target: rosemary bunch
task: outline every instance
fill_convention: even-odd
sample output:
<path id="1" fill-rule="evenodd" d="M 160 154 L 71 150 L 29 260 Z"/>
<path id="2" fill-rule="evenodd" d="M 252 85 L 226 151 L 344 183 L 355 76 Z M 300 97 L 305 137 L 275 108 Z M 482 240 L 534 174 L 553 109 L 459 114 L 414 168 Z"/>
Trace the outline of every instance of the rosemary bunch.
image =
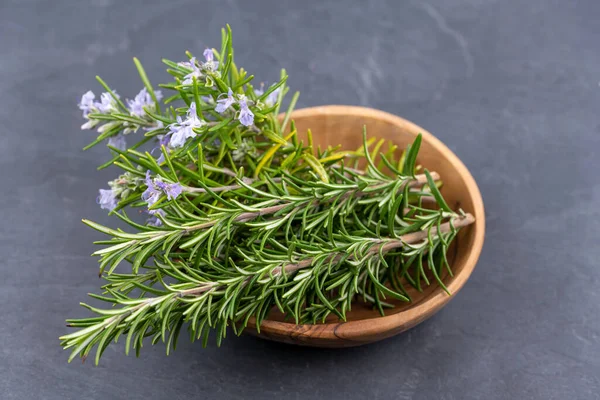
<path id="1" fill-rule="evenodd" d="M 172 94 L 163 101 L 162 92 L 153 88 L 138 60 L 134 61 L 145 87 L 134 99 L 124 102 L 102 79 L 97 79 L 106 90 L 97 102 L 92 92 L 85 93 L 79 106 L 86 121 L 82 129 L 95 128 L 99 134 L 88 147 L 107 142 L 112 159 L 98 168 L 115 165 L 123 171 L 98 197 L 99 205 L 130 226 L 129 233 L 84 220 L 86 224 L 109 237 L 95 243 L 105 246 L 93 254 L 99 257 L 102 293 L 89 296 L 111 306 L 102 308 L 81 304 L 97 316 L 67 321 L 78 330 L 61 338 L 63 347 L 84 358 L 95 348 L 96 364 L 109 343 L 124 335 L 127 354 L 132 347 L 138 355 L 145 337 L 167 343 L 167 354 L 175 345 L 185 323 L 191 339 L 206 343 L 212 330 L 219 345 L 230 327 L 239 335 L 253 317 L 258 328 L 274 307 L 297 323 L 319 323 L 331 316 L 344 320 L 356 298 L 372 304 L 383 314 L 385 308 L 394 306 L 385 299 L 411 301 L 406 284 L 419 289 L 434 282 L 444 288 L 442 275 L 453 274 L 445 254 L 460 228 L 473 222 L 473 216 L 450 208 L 439 193 L 440 175 L 417 166 L 420 136 L 399 156 L 395 145 L 369 139 L 365 128 L 362 147 L 352 151 L 338 147 L 315 148 L 310 130 L 302 141 L 290 116 L 299 94 L 295 93 L 283 118 L 279 118 L 280 106 L 288 90 L 285 70 L 276 84 L 252 86 L 253 76 L 235 65 L 230 27 L 222 30 L 221 50 L 205 49 L 202 62 L 188 53 L 188 61 L 177 63 L 163 59 L 174 81 L 158 86 Z M 133 209 L 149 215 L 145 223 L 126 212 Z M 139 137 L 136 143 L 127 147 L 126 137 Z"/>

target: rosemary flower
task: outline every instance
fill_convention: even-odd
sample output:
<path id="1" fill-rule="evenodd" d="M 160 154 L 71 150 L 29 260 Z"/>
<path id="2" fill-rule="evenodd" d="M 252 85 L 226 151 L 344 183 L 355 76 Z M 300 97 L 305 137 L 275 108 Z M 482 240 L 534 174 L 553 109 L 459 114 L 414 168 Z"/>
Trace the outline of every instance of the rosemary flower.
<path id="1" fill-rule="evenodd" d="M 117 110 L 117 104 L 115 100 L 110 93 L 106 92 L 101 94 L 100 102 L 95 102 L 95 106 L 101 114 L 102 113 L 107 114 L 111 112 L 115 112 L 119 110 Z M 115 90 L 113 93 L 118 99 L 120 97 Z"/>
<path id="2" fill-rule="evenodd" d="M 78 105 L 79 109 L 83 111 L 83 118 L 87 118 L 89 113 L 93 112 L 96 109 L 94 100 L 95 98 L 95 94 L 90 90 L 83 94 L 80 102 Z"/>
<path id="3" fill-rule="evenodd" d="M 232 91 L 230 87 L 227 94 L 221 94 L 217 100 L 217 104 L 215 108 L 215 111 L 221 114 L 225 111 L 236 102 Z M 222 97 L 222 96 L 226 96 L 227 97 Z"/>
<path id="4" fill-rule="evenodd" d="M 208 48 L 207 47 L 203 53 L 203 57 L 204 56 L 206 61 L 202 64 L 202 68 L 206 71 L 215 72 L 217 71 L 219 65 L 219 61 L 214 61 L 214 55 L 212 49 Z"/>
<path id="5" fill-rule="evenodd" d="M 146 115 L 144 108 L 147 107 L 154 108 L 154 103 L 152 98 L 145 87 L 135 96 L 134 100 L 127 100 L 127 104 L 130 111 L 132 115 L 144 118 Z M 155 91 L 155 96 L 159 102 L 162 98 L 162 91 Z"/>
<path id="6" fill-rule="evenodd" d="M 169 147 L 174 148 L 182 147 L 187 139 L 196 135 L 186 122 L 178 115 L 176 123 L 169 125 L 169 136 L 170 140 L 169 143 Z"/>
<path id="7" fill-rule="evenodd" d="M 179 115 L 177 118 L 177 123 L 169 125 L 170 132 L 169 133 L 170 136 L 169 147 L 174 148 L 182 147 L 188 138 L 192 138 L 196 136 L 196 133 L 192 130 L 195 128 L 200 128 L 206 125 L 205 121 L 198 118 L 196 111 L 196 105 L 192 102 L 188 110 L 185 121 Z"/>
<path id="8" fill-rule="evenodd" d="M 264 101 L 264 105 L 268 107 L 271 107 L 276 104 L 276 103 L 278 99 L 281 88 L 277 88 L 272 92 L 268 95 Z M 259 97 L 263 95 L 264 93 L 264 83 L 261 83 L 261 87 L 258 89 L 254 89 L 254 91 L 255 95 Z"/>
<path id="9" fill-rule="evenodd" d="M 241 124 L 245 126 L 249 126 L 253 125 L 254 121 L 254 114 L 250 110 L 248 107 L 247 102 L 245 98 L 241 98 L 238 103 L 239 103 L 240 107 L 239 117 L 238 117 Z"/>
<path id="10" fill-rule="evenodd" d="M 240 107 L 238 118 L 242 125 L 247 126 L 251 126 L 254 121 L 254 115 L 248 107 L 246 98 L 244 95 L 240 95 L 238 100 L 235 99 L 233 91 L 229 88 L 227 94 L 222 93 L 217 100 L 217 104 L 215 108 L 215 111 L 221 114 L 231 107 L 233 104 L 238 103 Z"/>
<path id="11" fill-rule="evenodd" d="M 171 200 L 177 198 L 183 191 L 182 186 L 178 183 L 166 183 L 162 181 L 160 177 L 151 178 L 150 171 L 146 171 L 145 183 L 148 188 L 142 193 L 141 198 L 148 203 L 149 207 L 157 202 L 162 194 L 166 194 L 168 199 Z"/>
<path id="12" fill-rule="evenodd" d="M 127 145 L 126 140 L 124 135 L 120 134 L 118 134 L 118 135 L 110 137 L 108 141 L 108 145 L 123 151 L 126 150 Z"/>
<path id="13" fill-rule="evenodd" d="M 183 191 L 183 189 L 181 185 L 177 183 L 169 184 L 170 183 L 165 183 L 157 179 L 155 179 L 154 183 L 162 192 L 166 194 L 168 199 L 171 200 L 177 198 Z"/>
<path id="14" fill-rule="evenodd" d="M 265 104 L 267 107 L 271 107 L 276 104 L 278 99 L 281 88 L 278 88 L 269 94 L 265 100 Z"/>
<path id="15" fill-rule="evenodd" d="M 102 209 L 105 209 L 111 211 L 116 207 L 117 203 L 116 195 L 114 189 L 99 189 L 99 195 L 96 200 Z"/>
<path id="16" fill-rule="evenodd" d="M 147 225 L 157 227 L 161 226 L 163 224 L 161 219 L 157 216 L 159 215 L 164 217 L 165 216 L 165 212 L 161 209 L 157 209 L 155 210 L 148 210 L 149 214 L 151 214 L 151 216 L 147 221 Z"/>
<path id="17" fill-rule="evenodd" d="M 179 65 L 183 66 L 192 70 L 191 72 L 187 74 L 184 78 L 183 84 L 185 85 L 189 85 L 193 83 L 193 78 L 196 76 L 197 80 L 203 76 L 201 69 L 197 66 L 196 59 L 195 57 L 192 57 L 189 62 L 180 62 Z"/>
<path id="18" fill-rule="evenodd" d="M 92 129 L 100 122 L 95 119 L 89 119 L 88 115 L 93 112 L 97 112 L 96 104 L 94 100 L 95 99 L 95 95 L 92 91 L 88 91 L 83 94 L 78 106 L 81 111 L 82 109 L 83 117 L 88 120 L 81 127 L 82 130 Z"/>
<path id="19" fill-rule="evenodd" d="M 145 182 L 147 189 L 141 194 L 141 199 L 147 202 L 148 206 L 151 206 L 158 201 L 162 193 L 159 188 L 155 185 L 153 180 L 150 175 L 149 169 L 146 173 Z"/>

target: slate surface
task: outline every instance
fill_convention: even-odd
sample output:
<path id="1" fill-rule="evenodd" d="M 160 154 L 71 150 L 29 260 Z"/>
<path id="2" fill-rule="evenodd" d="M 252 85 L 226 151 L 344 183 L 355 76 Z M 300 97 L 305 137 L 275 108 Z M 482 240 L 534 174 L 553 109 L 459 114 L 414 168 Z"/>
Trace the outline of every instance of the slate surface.
<path id="1" fill-rule="evenodd" d="M 597 0 L 563 1 L 440 0 L 427 2 L 377 1 L 145 1 L 3 0 L 0 4 L 0 344 L 0 399 L 239 399 L 243 398 L 414 399 L 600 399 L 600 246 L 599 179 L 600 123 L 600 4 Z M 89 256 L 99 235 L 79 222 L 82 216 L 106 223 L 108 218 L 94 201 L 97 191 L 116 171 L 95 172 L 95 167 L 108 156 L 102 146 L 85 153 L 80 151 L 92 135 L 78 130 L 82 120 L 75 103 L 87 89 L 100 90 L 93 79 L 97 73 L 126 96 L 133 96 L 141 87 L 130 57 L 138 55 L 155 83 L 165 77 L 159 58 L 181 59 L 186 48 L 197 52 L 218 43 L 219 28 L 228 21 L 234 29 L 237 60 L 262 80 L 273 81 L 283 66 L 291 73 L 290 84 L 303 92 L 298 106 L 340 103 L 369 106 L 401 115 L 432 131 L 463 159 L 479 183 L 486 205 L 488 221 L 487 238 L 480 262 L 467 286 L 441 313 L 408 333 L 375 345 L 338 351 L 296 348 L 245 337 L 228 339 L 221 349 L 183 343 L 176 353 L 166 358 L 162 347 L 144 348 L 141 359 L 124 356 L 122 346 L 110 346 L 99 367 L 66 362 L 67 354 L 59 348 L 57 337 L 67 331 L 63 319 L 86 314 L 77 304 L 98 287 L 96 264 Z"/>

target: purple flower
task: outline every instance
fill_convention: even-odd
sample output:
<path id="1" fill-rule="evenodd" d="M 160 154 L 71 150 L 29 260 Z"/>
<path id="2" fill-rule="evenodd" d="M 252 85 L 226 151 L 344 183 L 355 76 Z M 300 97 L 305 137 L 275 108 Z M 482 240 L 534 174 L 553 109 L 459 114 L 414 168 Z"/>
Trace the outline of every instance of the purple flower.
<path id="1" fill-rule="evenodd" d="M 264 104 L 268 107 L 274 106 L 273 105 L 277 102 L 281 87 L 279 87 L 269 94 L 264 101 Z M 254 92 L 257 97 L 263 96 L 264 92 L 264 85 L 265 84 L 261 83 L 261 87 L 258 89 L 254 89 Z"/>
<path id="2" fill-rule="evenodd" d="M 208 48 L 206 48 L 203 53 L 203 55 L 205 58 L 207 62 L 212 62 L 214 59 L 214 55 L 212 49 Z"/>
<path id="3" fill-rule="evenodd" d="M 131 114 L 140 117 L 145 117 L 145 112 L 143 108 L 146 106 L 153 106 L 153 100 L 151 96 L 145 87 L 135 96 L 134 100 L 126 100 Z M 161 91 L 155 91 L 155 95 L 158 101 L 162 100 L 162 95 Z"/>
<path id="4" fill-rule="evenodd" d="M 196 65 L 196 57 L 192 57 L 189 62 L 182 62 L 178 65 L 183 66 L 192 70 L 191 72 L 187 74 L 184 78 L 183 84 L 188 85 L 193 83 L 193 77 L 196 77 L 198 79 L 203 76 L 202 75 L 200 68 Z"/>
<path id="5" fill-rule="evenodd" d="M 254 119 L 254 115 L 250 109 L 249 109 L 245 98 L 243 98 L 239 100 L 240 109 L 239 116 L 239 120 L 241 124 L 245 126 L 249 126 L 253 125 Z"/>
<path id="6" fill-rule="evenodd" d="M 265 100 L 265 105 L 268 105 L 266 106 L 271 107 L 277 103 L 279 95 L 279 93 L 281 89 L 281 87 L 278 88 L 269 94 Z"/>
<path id="7" fill-rule="evenodd" d="M 160 177 L 152 179 L 150 175 L 150 171 L 147 171 L 146 174 L 145 183 L 147 187 L 146 191 L 142 195 L 142 199 L 148 203 L 149 207 L 156 203 L 160 197 L 163 193 L 167 195 L 168 200 L 172 200 L 177 198 L 183 191 L 183 187 L 178 183 L 166 183 L 162 181 Z M 150 210 L 151 213 L 155 210 Z"/>
<path id="8" fill-rule="evenodd" d="M 184 85 L 189 85 L 193 84 L 193 79 L 194 77 L 198 78 L 195 80 L 200 80 L 198 79 L 202 77 L 202 74 L 199 68 L 195 67 L 194 66 L 194 70 L 190 73 L 188 74 L 184 77 L 184 81 L 181 83 Z"/>
<path id="9" fill-rule="evenodd" d="M 207 48 L 203 53 L 204 56 L 206 60 L 207 61 L 202 64 L 202 68 L 207 71 L 212 72 L 218 71 L 217 70 L 219 65 L 219 61 L 214 61 L 214 54 L 212 50 L 213 49 Z"/>
<path id="10" fill-rule="evenodd" d="M 166 135 L 160 135 L 158 136 L 159 142 L 159 147 L 161 146 L 165 146 L 165 148 L 168 144 L 170 139 L 169 140 L 168 134 Z"/>
<path id="11" fill-rule="evenodd" d="M 158 217 L 159 215 L 163 217 L 165 216 L 165 212 L 161 209 L 158 209 L 154 210 L 148 210 L 148 212 L 153 216 L 147 220 L 147 225 L 157 227 L 161 226 L 163 224 L 161 219 Z"/>
<path id="12" fill-rule="evenodd" d="M 177 123 L 169 125 L 170 133 L 171 137 L 170 138 L 169 147 L 174 148 L 182 147 L 188 138 L 195 137 L 196 133 L 192 130 L 195 128 L 200 128 L 207 124 L 206 122 L 198 118 L 196 112 L 196 106 L 194 102 L 192 102 L 187 112 L 186 120 L 182 120 L 180 116 L 177 117 Z"/>
<path id="13" fill-rule="evenodd" d="M 186 118 L 187 116 L 188 121 L 193 118 L 196 120 L 192 121 L 190 121 L 190 123 L 195 122 L 200 123 L 196 121 L 194 121 L 197 120 L 196 103 L 195 102 L 191 102 L 189 107 L 186 113 Z"/>
<path id="14" fill-rule="evenodd" d="M 146 171 L 145 183 L 147 187 L 146 191 L 143 192 L 141 196 L 142 200 L 146 201 L 150 207 L 157 202 L 161 195 L 161 191 L 159 189 L 154 183 L 150 175 L 150 171 Z"/>
<path id="15" fill-rule="evenodd" d="M 101 94 L 100 101 L 95 103 L 95 107 L 102 113 L 109 113 L 112 111 L 116 111 L 116 104 L 115 100 L 110 93 L 106 92 Z M 116 98 L 120 98 L 116 91 L 112 91 Z"/>
<path id="16" fill-rule="evenodd" d="M 189 69 L 193 69 L 195 65 L 196 58 L 194 57 L 192 57 L 189 61 L 179 62 L 178 65 Z"/>
<path id="17" fill-rule="evenodd" d="M 80 102 L 78 105 L 79 109 L 83 111 L 83 117 L 86 118 L 90 112 L 92 112 L 95 107 L 95 103 L 94 102 L 95 96 L 93 92 L 91 91 L 87 91 L 87 92 L 83 94 Z"/>
<path id="18" fill-rule="evenodd" d="M 97 198 L 96 202 L 100 205 L 101 209 L 106 209 L 112 211 L 117 205 L 117 201 L 115 193 L 112 189 L 99 189 L 99 195 Z"/>
<path id="19" fill-rule="evenodd" d="M 115 136 L 111 136 L 108 141 L 108 145 L 123 151 L 126 150 L 127 143 L 124 135 L 119 134 Z"/>
<path id="20" fill-rule="evenodd" d="M 191 103 L 188 110 L 186 115 L 187 117 L 185 123 L 193 128 L 200 128 L 207 124 L 204 120 L 199 119 L 196 110 L 196 106 L 195 102 L 191 102 Z"/>
<path id="21" fill-rule="evenodd" d="M 246 97 L 242 95 L 238 96 L 239 100 L 236 100 L 232 91 L 231 88 L 229 88 L 225 98 L 221 98 L 226 95 L 223 93 L 219 96 L 215 110 L 219 113 L 223 113 L 230 107 L 237 102 L 240 107 L 240 111 L 238 117 L 241 123 L 245 126 L 251 126 L 254 121 L 254 114 L 250 110 L 247 103 Z"/>
<path id="22" fill-rule="evenodd" d="M 230 87 L 226 96 L 226 98 L 220 98 L 226 94 L 223 94 L 219 95 L 219 99 L 217 100 L 217 104 L 215 110 L 215 111 L 219 113 L 223 113 L 226 110 L 237 101 L 235 99 L 233 96 L 233 93 Z"/>
<path id="23" fill-rule="evenodd" d="M 254 90 L 255 95 L 258 97 L 262 96 L 264 93 L 264 83 L 261 83 L 261 84 L 260 88 Z"/>
<path id="24" fill-rule="evenodd" d="M 159 182 L 163 184 L 160 187 L 163 192 L 167 195 L 168 200 L 176 199 L 183 191 L 183 190 L 182 186 L 178 183 L 166 184 L 168 183 Z"/>
<path id="25" fill-rule="evenodd" d="M 185 143 L 188 138 L 195 137 L 196 135 L 191 126 L 189 125 L 178 116 L 177 119 L 177 123 L 169 125 L 170 132 L 170 136 L 169 147 L 174 148 L 182 147 Z"/>

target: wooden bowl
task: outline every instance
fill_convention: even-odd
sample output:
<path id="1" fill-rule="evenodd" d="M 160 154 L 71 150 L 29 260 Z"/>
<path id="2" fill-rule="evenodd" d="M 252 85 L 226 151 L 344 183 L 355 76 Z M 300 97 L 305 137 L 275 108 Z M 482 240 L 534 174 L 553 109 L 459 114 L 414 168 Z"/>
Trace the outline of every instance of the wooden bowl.
<path id="1" fill-rule="evenodd" d="M 263 321 L 258 333 L 254 321 L 250 320 L 246 332 L 259 337 L 280 342 L 317 347 L 348 347 L 366 344 L 394 336 L 411 328 L 430 317 L 450 301 L 463 286 L 471 274 L 479 257 L 484 241 L 485 221 L 483 201 L 476 183 L 464 164 L 440 141 L 431 134 L 413 123 L 388 113 L 363 107 L 330 105 L 297 110 L 291 115 L 300 134 L 311 128 L 315 145 L 325 146 L 342 144 L 345 149 L 356 149 L 362 145 L 363 124 L 367 126 L 367 135 L 391 140 L 401 148 L 412 142 L 420 132 L 423 137 L 418 163 L 440 174 L 444 183 L 442 193 L 450 206 L 455 209 L 461 208 L 475 216 L 477 222 L 461 230 L 449 252 L 449 260 L 455 277 L 444 276 L 444 282 L 452 294 L 448 295 L 438 286 L 433 284 L 420 293 L 415 290 L 409 292 L 413 301 L 409 303 L 397 302 L 395 309 L 386 309 L 386 316 L 382 316 L 368 304 L 355 303 L 347 316 L 347 321 L 340 321 L 334 318 L 326 323 L 313 325 L 308 324 L 298 325 L 286 321 L 276 308 L 269 315 L 268 319 Z"/>

